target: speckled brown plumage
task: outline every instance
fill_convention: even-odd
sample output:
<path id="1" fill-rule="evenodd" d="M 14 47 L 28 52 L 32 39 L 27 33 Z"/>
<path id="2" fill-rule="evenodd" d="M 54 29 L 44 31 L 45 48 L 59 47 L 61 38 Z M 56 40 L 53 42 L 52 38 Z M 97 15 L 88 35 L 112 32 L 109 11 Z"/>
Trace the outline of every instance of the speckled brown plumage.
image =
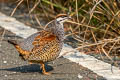
<path id="1" fill-rule="evenodd" d="M 34 47 L 29 55 L 29 56 L 28 60 L 31 61 L 35 60 L 34 61 L 36 60 L 37 62 L 39 60 L 45 62 L 51 61 L 55 59 L 58 55 L 58 52 L 61 50 L 60 47 L 58 38 L 55 36 L 57 35 L 55 35 L 50 32 L 46 31 L 42 31 L 42 33 L 47 34 L 43 36 L 45 37 L 41 37 L 40 35 L 37 36 L 32 44 L 34 45 Z"/>
<path id="2" fill-rule="evenodd" d="M 68 16 L 64 14 L 65 15 L 59 15 L 54 19 L 56 20 L 51 21 L 48 25 L 47 23 L 47 28 L 45 30 L 41 30 L 41 31 L 34 34 L 33 34 L 27 38 L 20 42 L 16 43 L 12 41 L 9 40 L 8 42 L 14 45 L 17 50 L 20 54 L 24 60 L 28 60 L 31 63 L 40 63 L 42 66 L 43 74 L 49 74 L 45 71 L 44 64 L 46 62 L 48 62 L 56 59 L 59 55 L 61 51 L 63 45 L 64 35 L 63 22 L 68 19 L 70 18 Z"/>

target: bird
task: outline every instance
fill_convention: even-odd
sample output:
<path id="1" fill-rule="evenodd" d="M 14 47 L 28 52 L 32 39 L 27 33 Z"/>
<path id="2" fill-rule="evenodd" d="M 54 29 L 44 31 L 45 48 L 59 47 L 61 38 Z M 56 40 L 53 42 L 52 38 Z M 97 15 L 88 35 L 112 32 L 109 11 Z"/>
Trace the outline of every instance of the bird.
<path id="1" fill-rule="evenodd" d="M 49 75 L 52 73 L 47 72 L 45 68 L 45 63 L 48 62 L 55 60 L 59 55 L 62 49 L 64 42 L 64 27 L 63 23 L 66 22 L 66 21 L 71 19 L 71 16 L 70 16 L 66 14 L 59 14 L 51 21 L 47 23 L 45 27 L 46 27 L 45 29 L 41 30 L 38 32 L 37 32 L 26 38 L 21 41 L 12 40 L 8 40 L 8 43 L 13 44 L 16 49 L 19 53 L 19 54 L 22 58 L 30 63 L 36 63 L 41 64 L 42 72 L 42 74 Z"/>

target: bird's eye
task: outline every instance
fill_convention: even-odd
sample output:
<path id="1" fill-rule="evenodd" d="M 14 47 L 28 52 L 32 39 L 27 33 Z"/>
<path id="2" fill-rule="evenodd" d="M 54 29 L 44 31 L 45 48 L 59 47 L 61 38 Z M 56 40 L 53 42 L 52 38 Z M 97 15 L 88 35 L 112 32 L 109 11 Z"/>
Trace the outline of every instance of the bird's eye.
<path id="1" fill-rule="evenodd" d="M 68 16 L 62 16 L 62 18 L 66 17 Z"/>

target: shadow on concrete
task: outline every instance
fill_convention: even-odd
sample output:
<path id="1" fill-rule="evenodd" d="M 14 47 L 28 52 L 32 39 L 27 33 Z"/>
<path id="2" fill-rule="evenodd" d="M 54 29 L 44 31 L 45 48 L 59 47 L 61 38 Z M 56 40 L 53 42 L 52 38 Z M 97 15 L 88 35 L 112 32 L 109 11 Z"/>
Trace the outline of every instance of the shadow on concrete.
<path id="1" fill-rule="evenodd" d="M 34 64 L 30 64 L 32 65 L 26 65 L 18 67 L 10 68 L 4 69 L 0 69 L 1 72 L 1 70 L 4 71 L 10 71 L 17 72 L 25 73 L 29 72 L 27 73 L 34 72 L 38 72 L 42 73 L 42 69 L 40 69 L 40 65 Z M 46 71 L 48 72 L 53 70 L 53 67 L 48 65 L 45 65 Z"/>

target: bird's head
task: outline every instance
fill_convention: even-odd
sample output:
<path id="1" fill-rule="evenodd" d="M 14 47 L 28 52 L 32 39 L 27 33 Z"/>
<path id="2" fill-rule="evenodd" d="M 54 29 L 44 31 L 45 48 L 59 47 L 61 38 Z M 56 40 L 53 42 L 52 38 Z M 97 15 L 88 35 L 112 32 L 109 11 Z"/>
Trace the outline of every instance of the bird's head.
<path id="1" fill-rule="evenodd" d="M 58 14 L 55 18 L 55 19 L 51 21 L 47 24 L 46 23 L 45 30 L 46 28 L 49 29 L 52 27 L 56 27 L 55 28 L 57 27 L 57 30 L 59 26 L 52 26 L 51 23 L 53 23 L 54 20 L 55 22 L 61 24 L 62 26 L 64 22 L 70 19 L 72 19 L 71 16 L 70 16 L 66 14 Z M 61 29 L 61 26 L 60 27 Z M 63 29 L 63 26 L 62 27 Z"/>
<path id="2" fill-rule="evenodd" d="M 58 14 L 55 19 L 57 19 L 55 20 L 59 23 L 63 23 L 68 20 L 71 19 L 71 16 L 70 16 L 66 14 Z"/>

